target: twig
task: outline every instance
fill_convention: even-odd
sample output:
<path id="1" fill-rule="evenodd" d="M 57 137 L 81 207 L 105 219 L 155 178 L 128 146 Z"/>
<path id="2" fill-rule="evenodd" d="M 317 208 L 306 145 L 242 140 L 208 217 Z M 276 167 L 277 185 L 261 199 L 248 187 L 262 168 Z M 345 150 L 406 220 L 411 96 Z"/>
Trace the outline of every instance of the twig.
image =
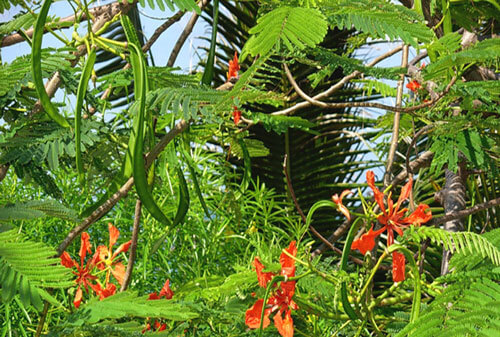
<path id="1" fill-rule="evenodd" d="M 435 124 L 429 124 L 420 129 L 415 135 L 412 140 L 410 144 L 406 153 L 406 159 L 405 157 L 406 163 L 406 172 L 409 174 L 413 174 L 413 171 L 410 165 L 410 163 L 409 159 L 411 150 L 415 145 L 419 137 L 423 136 L 425 134 L 429 133 L 435 126 Z"/>
<path id="2" fill-rule="evenodd" d="M 433 219 L 427 223 L 430 226 L 437 226 L 446 222 L 462 218 L 478 212 L 486 209 L 500 205 L 500 198 L 497 198 L 481 204 L 476 204 L 475 206 L 462 210 L 440 217 Z"/>
<path id="3" fill-rule="evenodd" d="M 354 102 L 332 103 L 326 103 L 318 101 L 318 106 L 325 108 L 330 108 L 334 109 L 342 108 L 365 107 L 378 108 L 387 110 L 395 112 L 406 113 L 412 113 L 417 110 L 429 107 L 435 105 L 439 101 L 449 92 L 451 88 L 457 80 L 457 76 L 454 76 L 443 92 L 439 94 L 433 99 L 427 102 L 414 106 L 404 108 L 400 107 L 391 106 L 379 103 L 371 102 Z M 311 105 L 308 101 L 297 104 L 290 108 L 275 112 L 272 113 L 272 115 L 289 115 L 297 110 L 301 108 L 307 107 Z M 317 96 L 316 96 L 309 99 L 315 100 Z"/>
<path id="4" fill-rule="evenodd" d="M 171 26 L 175 23 L 179 21 L 185 13 L 185 11 L 179 11 L 175 14 L 164 23 L 155 30 L 155 31 L 148 41 L 143 45 L 142 50 L 145 54 L 148 51 L 161 35 L 164 32 Z M 106 100 L 111 93 L 112 89 L 110 85 L 103 93 L 100 98 L 102 100 Z M 89 114 L 92 115 L 96 112 L 96 108 L 92 106 L 89 110 Z M 122 69 L 125 70 L 129 69 L 132 66 L 127 62 Z"/>
<path id="5" fill-rule="evenodd" d="M 171 53 L 168 61 L 167 66 L 171 67 L 173 66 L 178 55 L 187 38 L 191 33 L 199 17 L 199 15 L 194 11 L 191 17 L 175 45 Z M 208 4 L 210 0 L 200 0 L 201 6 L 201 11 Z"/>
<path id="6" fill-rule="evenodd" d="M 105 202 L 83 221 L 69 232 L 65 239 L 62 241 L 57 250 L 57 255 L 60 256 L 73 240 L 95 222 L 112 209 L 117 202 L 127 195 L 127 194 L 135 182 L 132 176 L 118 191 Z M 174 137 L 186 130 L 188 126 L 188 122 L 181 120 L 178 124 L 163 137 L 155 146 L 151 152 L 146 155 L 145 166 L 147 170 L 156 158 Z"/>
<path id="7" fill-rule="evenodd" d="M 304 224 L 307 223 L 307 219 L 300 206 L 296 198 L 294 190 L 288 173 L 287 166 L 287 157 L 286 153 L 284 157 L 283 168 L 284 172 L 287 183 L 288 188 L 294 204 L 298 212 L 299 213 Z M 314 235 L 319 238 L 322 242 L 336 253 L 342 256 L 342 251 L 331 243 L 323 236 L 311 225 L 309 225 L 309 228 Z M 359 259 L 352 256 L 349 256 L 350 259 L 357 264 L 362 265 L 363 261 Z"/>
<path id="8" fill-rule="evenodd" d="M 428 55 L 427 51 L 423 51 L 423 52 L 414 57 L 409 63 L 410 66 L 414 66 L 420 61 L 426 57 L 428 56 Z"/>
<path id="9" fill-rule="evenodd" d="M 338 82 L 325 91 L 312 97 L 311 100 L 317 101 L 324 98 L 328 97 L 343 87 L 346 83 L 362 74 L 360 71 L 355 71 L 348 75 L 343 78 Z M 272 113 L 274 115 L 288 115 L 300 109 L 310 106 L 312 104 L 308 101 L 296 104 L 289 108 L 279 111 Z M 402 50 L 402 46 L 400 46 L 376 58 L 365 66 L 370 67 L 391 56 Z M 320 105 L 322 102 L 319 102 Z"/>
<path id="10" fill-rule="evenodd" d="M 48 311 L 50 305 L 48 301 L 45 301 L 43 309 L 40 315 L 40 318 L 35 335 L 35 337 L 37 337 L 41 336 L 41 335 Z"/>
<path id="11" fill-rule="evenodd" d="M 399 138 L 400 118 L 401 113 L 398 111 L 394 113 L 392 132 L 391 141 L 389 150 L 387 160 L 384 177 L 384 189 L 388 186 L 391 178 L 391 173 Z M 396 107 L 401 107 L 402 101 L 404 81 L 404 74 L 402 74 L 397 84 Z M 408 59 L 409 46 L 404 44 L 403 48 L 403 52 L 401 64 L 401 67 L 405 68 L 407 67 Z"/>
<path id="12" fill-rule="evenodd" d="M 123 283 L 120 290 L 121 292 L 125 291 L 130 283 L 134 264 L 136 255 L 137 244 L 138 238 L 141 215 L 141 207 L 142 205 L 140 199 L 137 199 L 135 209 L 133 228 L 132 236 L 131 240 L 132 242 L 130 248 L 129 257 Z"/>

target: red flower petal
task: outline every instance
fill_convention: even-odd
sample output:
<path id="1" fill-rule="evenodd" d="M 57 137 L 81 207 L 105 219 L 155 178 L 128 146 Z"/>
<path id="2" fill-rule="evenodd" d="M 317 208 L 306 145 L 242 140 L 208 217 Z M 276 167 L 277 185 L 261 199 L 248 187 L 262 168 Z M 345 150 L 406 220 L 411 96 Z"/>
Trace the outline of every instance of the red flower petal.
<path id="1" fill-rule="evenodd" d="M 82 290 L 80 286 L 77 289 L 73 303 L 75 307 L 75 308 L 79 308 L 82 298 Z"/>
<path id="2" fill-rule="evenodd" d="M 408 199 L 412 188 L 412 179 L 411 176 L 409 180 L 402 189 L 395 208 L 395 212 L 397 212 L 402 202 Z"/>
<path id="3" fill-rule="evenodd" d="M 238 77 L 238 72 L 240 69 L 240 65 L 239 67 L 237 52 L 235 51 L 233 59 L 229 61 L 229 68 L 227 74 L 227 81 L 229 82 L 233 77 L 236 78 Z"/>
<path id="4" fill-rule="evenodd" d="M 61 260 L 61 264 L 66 267 L 69 268 L 73 268 L 75 265 L 76 267 L 76 262 L 72 260 L 69 254 L 66 251 L 60 256 Z"/>
<path id="5" fill-rule="evenodd" d="M 124 265 L 120 262 L 118 262 L 111 268 L 111 272 L 120 285 L 122 285 L 124 280 L 126 269 Z"/>
<path id="6" fill-rule="evenodd" d="M 117 248 L 113 254 L 112 259 L 113 259 L 119 254 L 122 252 L 126 253 L 131 245 L 132 241 L 131 240 L 121 245 Z"/>
<path id="7" fill-rule="evenodd" d="M 108 223 L 109 237 L 109 243 L 110 241 L 109 247 L 109 249 L 110 251 L 116 242 L 120 234 L 119 230 L 111 223 Z"/>
<path id="8" fill-rule="evenodd" d="M 90 237 L 88 233 L 87 232 L 83 232 L 81 235 L 81 244 L 80 248 L 79 255 L 81 259 L 81 266 L 83 266 L 84 260 L 86 256 L 87 253 L 91 254 L 91 250 Z"/>
<path id="9" fill-rule="evenodd" d="M 286 310 L 285 314 L 285 318 L 283 320 L 282 316 L 281 309 L 274 317 L 274 323 L 279 332 L 281 336 L 286 337 L 293 337 L 294 331 L 293 324 L 293 320 L 291 316 L 291 310 Z"/>
<path id="10" fill-rule="evenodd" d="M 412 82 L 407 83 L 406 88 L 407 88 L 413 92 L 417 92 L 421 87 L 421 86 L 419 82 L 415 80 L 410 81 Z"/>
<path id="11" fill-rule="evenodd" d="M 245 319 L 245 323 L 248 327 L 252 329 L 256 329 L 260 327 L 261 318 L 261 314 L 263 306 L 264 300 L 262 299 L 258 299 L 253 306 L 246 311 Z M 270 325 L 269 315 L 272 309 L 265 309 L 264 315 L 263 328 L 265 328 Z"/>
<path id="12" fill-rule="evenodd" d="M 167 279 L 159 295 L 161 299 L 161 297 L 165 296 L 166 299 L 170 299 L 172 298 L 174 294 L 172 290 L 170 289 L 169 282 L 170 282 L 169 279 Z"/>
<path id="13" fill-rule="evenodd" d="M 241 118 L 241 114 L 242 114 L 240 110 L 235 106 L 233 108 L 233 117 L 234 123 L 236 126 L 239 122 Z"/>
<path id="14" fill-rule="evenodd" d="M 108 258 L 109 253 L 108 247 L 104 246 L 105 245 L 101 245 L 96 248 L 96 251 L 93 257 L 92 262 L 96 262 L 92 264 L 95 264 L 100 270 L 104 270 L 106 266 L 105 265 L 104 261 Z"/>
<path id="15" fill-rule="evenodd" d="M 410 224 L 414 224 L 418 226 L 429 221 L 432 217 L 432 213 L 428 205 L 423 204 L 419 204 L 417 208 L 411 215 L 404 219 L 403 220 L 404 223 Z"/>
<path id="16" fill-rule="evenodd" d="M 265 267 L 260 261 L 258 257 L 255 257 L 254 261 L 254 265 L 256 269 L 257 276 L 259 285 L 264 288 L 266 288 L 268 282 L 273 278 L 275 274 L 271 272 L 264 272 L 262 271 L 266 268 Z"/>
<path id="17" fill-rule="evenodd" d="M 396 282 L 400 282 L 405 280 L 405 255 L 395 251 L 395 252 L 392 253 L 393 261 L 393 281 Z"/>
<path id="18" fill-rule="evenodd" d="M 295 276 L 295 260 L 288 255 L 283 252 L 282 252 L 280 256 L 281 271 L 281 275 L 289 277 L 291 277 Z M 292 241 L 289 246 L 286 250 L 291 256 L 295 257 L 297 252 L 296 241 Z"/>
<path id="19" fill-rule="evenodd" d="M 333 195 L 332 198 L 333 202 L 337 204 L 339 208 L 339 210 L 350 222 L 350 213 L 348 209 L 343 205 L 342 200 L 345 195 L 352 193 L 350 190 L 344 190 L 339 197 L 338 194 Z"/>
<path id="20" fill-rule="evenodd" d="M 352 250 L 357 249 L 364 255 L 367 251 L 371 251 L 374 248 L 375 244 L 375 237 L 376 237 L 382 233 L 386 228 L 385 226 L 378 230 L 377 231 L 373 231 L 373 225 L 371 225 L 371 227 L 368 232 L 364 234 L 359 238 L 352 243 L 351 248 Z"/>
<path id="21" fill-rule="evenodd" d="M 366 175 L 367 183 L 374 193 L 374 198 L 377 203 L 382 211 L 383 211 L 385 214 L 386 210 L 384 203 L 384 196 L 382 192 L 375 186 L 375 182 L 374 178 L 375 178 L 373 171 L 367 171 Z"/>
<path id="22" fill-rule="evenodd" d="M 148 300 L 157 300 L 161 298 L 161 296 L 160 298 L 156 292 L 152 292 L 154 293 L 149 294 Z"/>

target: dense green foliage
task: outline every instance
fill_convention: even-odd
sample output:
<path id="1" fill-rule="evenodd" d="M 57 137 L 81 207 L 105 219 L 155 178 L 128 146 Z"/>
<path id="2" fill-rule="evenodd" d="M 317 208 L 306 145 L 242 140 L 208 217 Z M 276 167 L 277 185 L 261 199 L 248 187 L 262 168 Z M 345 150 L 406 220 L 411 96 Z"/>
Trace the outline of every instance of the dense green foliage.
<path id="1" fill-rule="evenodd" d="M 495 336 L 500 328 L 500 233 L 500 136 L 499 25 L 500 9 L 496 1 L 434 1 L 336 0 L 238 1 L 166 0 L 113 3 L 106 5 L 69 0 L 74 15 L 63 20 L 54 15 L 51 0 L 35 5 L 23 0 L 0 0 L 0 14 L 16 4 L 20 14 L 0 26 L 0 49 L 16 43 L 29 43 L 33 52 L 0 65 L 0 336 L 287 336 Z M 184 72 L 172 67 L 154 65 L 153 38 L 142 35 L 140 7 L 176 11 L 163 28 L 191 13 L 193 25 L 199 16 L 209 24 L 208 47 L 199 49 L 201 71 Z M 183 33 L 168 62 L 173 62 L 186 37 Z M 46 34 L 54 35 L 60 43 L 46 48 Z"/>

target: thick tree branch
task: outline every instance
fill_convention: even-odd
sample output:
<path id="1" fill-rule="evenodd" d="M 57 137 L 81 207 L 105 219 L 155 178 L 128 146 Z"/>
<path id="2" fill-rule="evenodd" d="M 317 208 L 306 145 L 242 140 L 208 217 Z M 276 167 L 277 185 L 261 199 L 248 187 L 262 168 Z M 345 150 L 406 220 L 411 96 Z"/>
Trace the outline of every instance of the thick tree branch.
<path id="1" fill-rule="evenodd" d="M 5 178 L 8 172 L 10 165 L 11 164 L 3 164 L 5 165 L 0 165 L 0 183 Z"/>
<path id="2" fill-rule="evenodd" d="M 62 241 L 57 250 L 58 256 L 62 254 L 72 241 L 92 224 L 98 220 L 115 206 L 117 202 L 127 195 L 135 182 L 132 176 L 119 190 L 77 226 L 71 230 L 63 241 Z M 181 120 L 178 124 L 163 137 L 155 146 L 151 152 L 146 155 L 145 166 L 147 170 L 156 158 L 173 139 L 189 127 L 187 121 Z"/>

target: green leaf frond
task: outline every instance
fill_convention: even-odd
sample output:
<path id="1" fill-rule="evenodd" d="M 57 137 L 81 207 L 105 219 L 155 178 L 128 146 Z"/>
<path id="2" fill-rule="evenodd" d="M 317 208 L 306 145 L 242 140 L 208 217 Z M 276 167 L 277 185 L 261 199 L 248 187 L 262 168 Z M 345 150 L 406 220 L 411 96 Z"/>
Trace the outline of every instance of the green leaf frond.
<path id="1" fill-rule="evenodd" d="M 176 6 L 180 11 L 188 11 L 186 12 L 194 11 L 198 14 L 201 14 L 201 11 L 197 4 L 195 0 L 147 0 L 147 4 L 150 8 L 155 9 L 155 3 L 161 11 L 165 11 L 165 4 L 169 10 L 173 12 Z M 139 0 L 140 5 L 144 8 L 146 5 L 146 0 Z"/>
<path id="2" fill-rule="evenodd" d="M 31 27 L 36 19 L 37 18 L 30 13 L 25 13 L 27 14 L 23 14 L 8 22 L 4 23 L 0 25 L 0 35 L 5 35 L 9 34 L 14 33 L 22 29 L 25 30 Z"/>
<path id="3" fill-rule="evenodd" d="M 249 156 L 253 158 L 256 157 L 266 157 L 270 152 L 263 142 L 257 139 L 243 138 L 242 140 L 246 146 Z M 239 158 L 241 159 L 244 158 L 244 152 L 237 138 L 233 137 L 230 140 L 231 152 Z"/>
<path id="4" fill-rule="evenodd" d="M 32 201 L 4 205 L 0 206 L 0 222 L 12 221 L 15 220 L 28 220 L 41 217 L 50 216 L 74 222 L 78 222 L 78 214 L 73 210 L 68 208 L 54 200 L 34 200 Z"/>
<path id="5" fill-rule="evenodd" d="M 500 326 L 500 308 L 498 304 L 500 300 L 500 285 L 486 278 L 472 284 L 466 283 L 465 286 L 459 282 L 448 286 L 445 290 L 442 295 L 438 296 L 421 315 L 418 320 L 408 325 L 395 336 L 429 337 L 442 336 L 497 336 Z"/>
<path id="6" fill-rule="evenodd" d="M 396 67 L 389 67 L 385 68 L 379 67 L 367 67 L 363 65 L 361 60 L 355 59 L 345 56 L 336 54 L 336 51 L 318 47 L 310 51 L 310 52 L 314 61 L 312 61 L 305 59 L 305 55 L 302 57 L 298 57 L 298 61 L 313 66 L 319 65 L 322 68 L 317 72 L 310 75 L 307 77 L 312 81 L 311 86 L 315 87 L 319 84 L 321 80 L 332 75 L 334 71 L 341 68 L 345 76 L 357 70 L 361 72 L 366 76 L 371 76 L 377 78 L 381 78 L 397 80 L 400 74 L 405 72 L 404 68 Z"/>
<path id="7" fill-rule="evenodd" d="M 125 317 L 138 317 L 145 318 L 149 317 L 169 319 L 175 321 L 186 321 L 200 316 L 194 309 L 186 304 L 176 302 L 172 300 L 168 301 L 167 300 L 149 301 L 147 296 L 138 297 L 137 292 L 127 291 L 111 296 L 100 301 L 97 297 L 88 302 L 86 305 L 82 305 L 75 313 L 68 318 L 67 324 L 82 326 L 88 324 L 94 324 L 106 319 L 119 319 Z"/>
<path id="8" fill-rule="evenodd" d="M 27 4 L 32 3 L 28 0 L 29 1 L 19 0 L 0 0 L 0 14 L 4 13 L 5 11 L 10 9 L 12 7 L 10 6 L 15 6 L 19 5 L 24 4 L 25 7 L 30 6 Z"/>
<path id="9" fill-rule="evenodd" d="M 27 306 L 31 304 L 40 311 L 43 306 L 41 298 L 47 299 L 52 303 L 58 304 L 56 300 L 42 288 L 64 288 L 72 286 L 74 283 L 70 270 L 61 265 L 59 258 L 55 258 L 56 253 L 55 250 L 41 243 L 25 240 L 25 236 L 14 230 L 0 232 L 0 283 L 2 290 L 2 296 L 3 300 L 8 302 L 18 293 L 22 303 Z"/>
<path id="10" fill-rule="evenodd" d="M 315 124 L 307 120 L 297 116 L 290 116 L 274 115 L 266 114 L 258 112 L 252 112 L 249 117 L 256 123 L 261 122 L 264 127 L 267 131 L 273 131 L 279 134 L 286 132 L 290 128 L 294 128 L 310 132 L 314 132 L 310 129 L 315 126 Z"/>
<path id="11" fill-rule="evenodd" d="M 388 84 L 375 80 L 365 79 L 363 80 L 355 80 L 351 82 L 363 84 L 360 90 L 364 91 L 363 92 L 364 96 L 372 96 L 373 93 L 377 93 L 385 97 L 392 97 L 396 96 L 397 89 Z"/>
<path id="12" fill-rule="evenodd" d="M 500 266 L 500 252 L 496 246 L 492 244 L 489 240 L 482 236 L 472 232 L 451 232 L 438 228 L 422 226 L 423 227 L 415 227 L 411 226 L 405 233 L 405 237 L 414 241 L 419 242 L 422 240 L 429 239 L 434 243 L 441 245 L 448 250 L 460 253 L 480 254 L 484 258 L 488 258 L 495 266 Z"/>
<path id="13" fill-rule="evenodd" d="M 445 56 L 434 62 L 424 69 L 424 78 L 427 80 L 434 79 L 438 77 L 446 75 L 451 67 L 459 67 L 467 64 L 484 63 L 482 62 L 491 63 L 497 62 L 500 58 L 500 41 L 497 39 L 486 39 L 465 50 Z"/>
<path id="14" fill-rule="evenodd" d="M 343 29 L 348 29 L 355 28 L 369 34 L 374 38 L 379 38 L 386 39 L 387 37 L 392 40 L 401 39 L 412 46 L 417 47 L 419 42 L 430 42 L 434 37 L 434 32 L 423 23 L 423 18 L 415 12 L 400 5 L 396 5 L 386 1 L 348 0 L 333 0 L 325 3 L 324 7 L 327 11 L 328 21 L 330 25 Z"/>
<path id="15" fill-rule="evenodd" d="M 282 42 L 289 50 L 302 49 L 315 46 L 322 41 L 326 34 L 328 26 L 324 16 L 317 9 L 284 6 L 275 9 L 259 18 L 257 25 L 250 29 L 249 33 L 253 34 L 243 48 L 241 58 L 244 59 L 247 54 L 266 56 L 277 45 L 275 44 Z"/>
<path id="16" fill-rule="evenodd" d="M 22 86 L 27 86 L 28 82 L 32 80 L 31 76 L 31 55 L 25 55 L 27 56 L 18 57 L 10 63 L 0 65 L 0 103 L 7 98 L 13 99 L 16 93 L 20 91 Z M 75 49 L 67 48 L 58 49 L 49 48 L 42 50 L 42 71 L 45 77 L 51 76 L 55 71 L 63 69 L 71 71 L 71 65 L 69 60 L 73 59 L 75 57 L 71 54 Z M 2 99 L 2 96 L 7 96 L 8 96 Z"/>

